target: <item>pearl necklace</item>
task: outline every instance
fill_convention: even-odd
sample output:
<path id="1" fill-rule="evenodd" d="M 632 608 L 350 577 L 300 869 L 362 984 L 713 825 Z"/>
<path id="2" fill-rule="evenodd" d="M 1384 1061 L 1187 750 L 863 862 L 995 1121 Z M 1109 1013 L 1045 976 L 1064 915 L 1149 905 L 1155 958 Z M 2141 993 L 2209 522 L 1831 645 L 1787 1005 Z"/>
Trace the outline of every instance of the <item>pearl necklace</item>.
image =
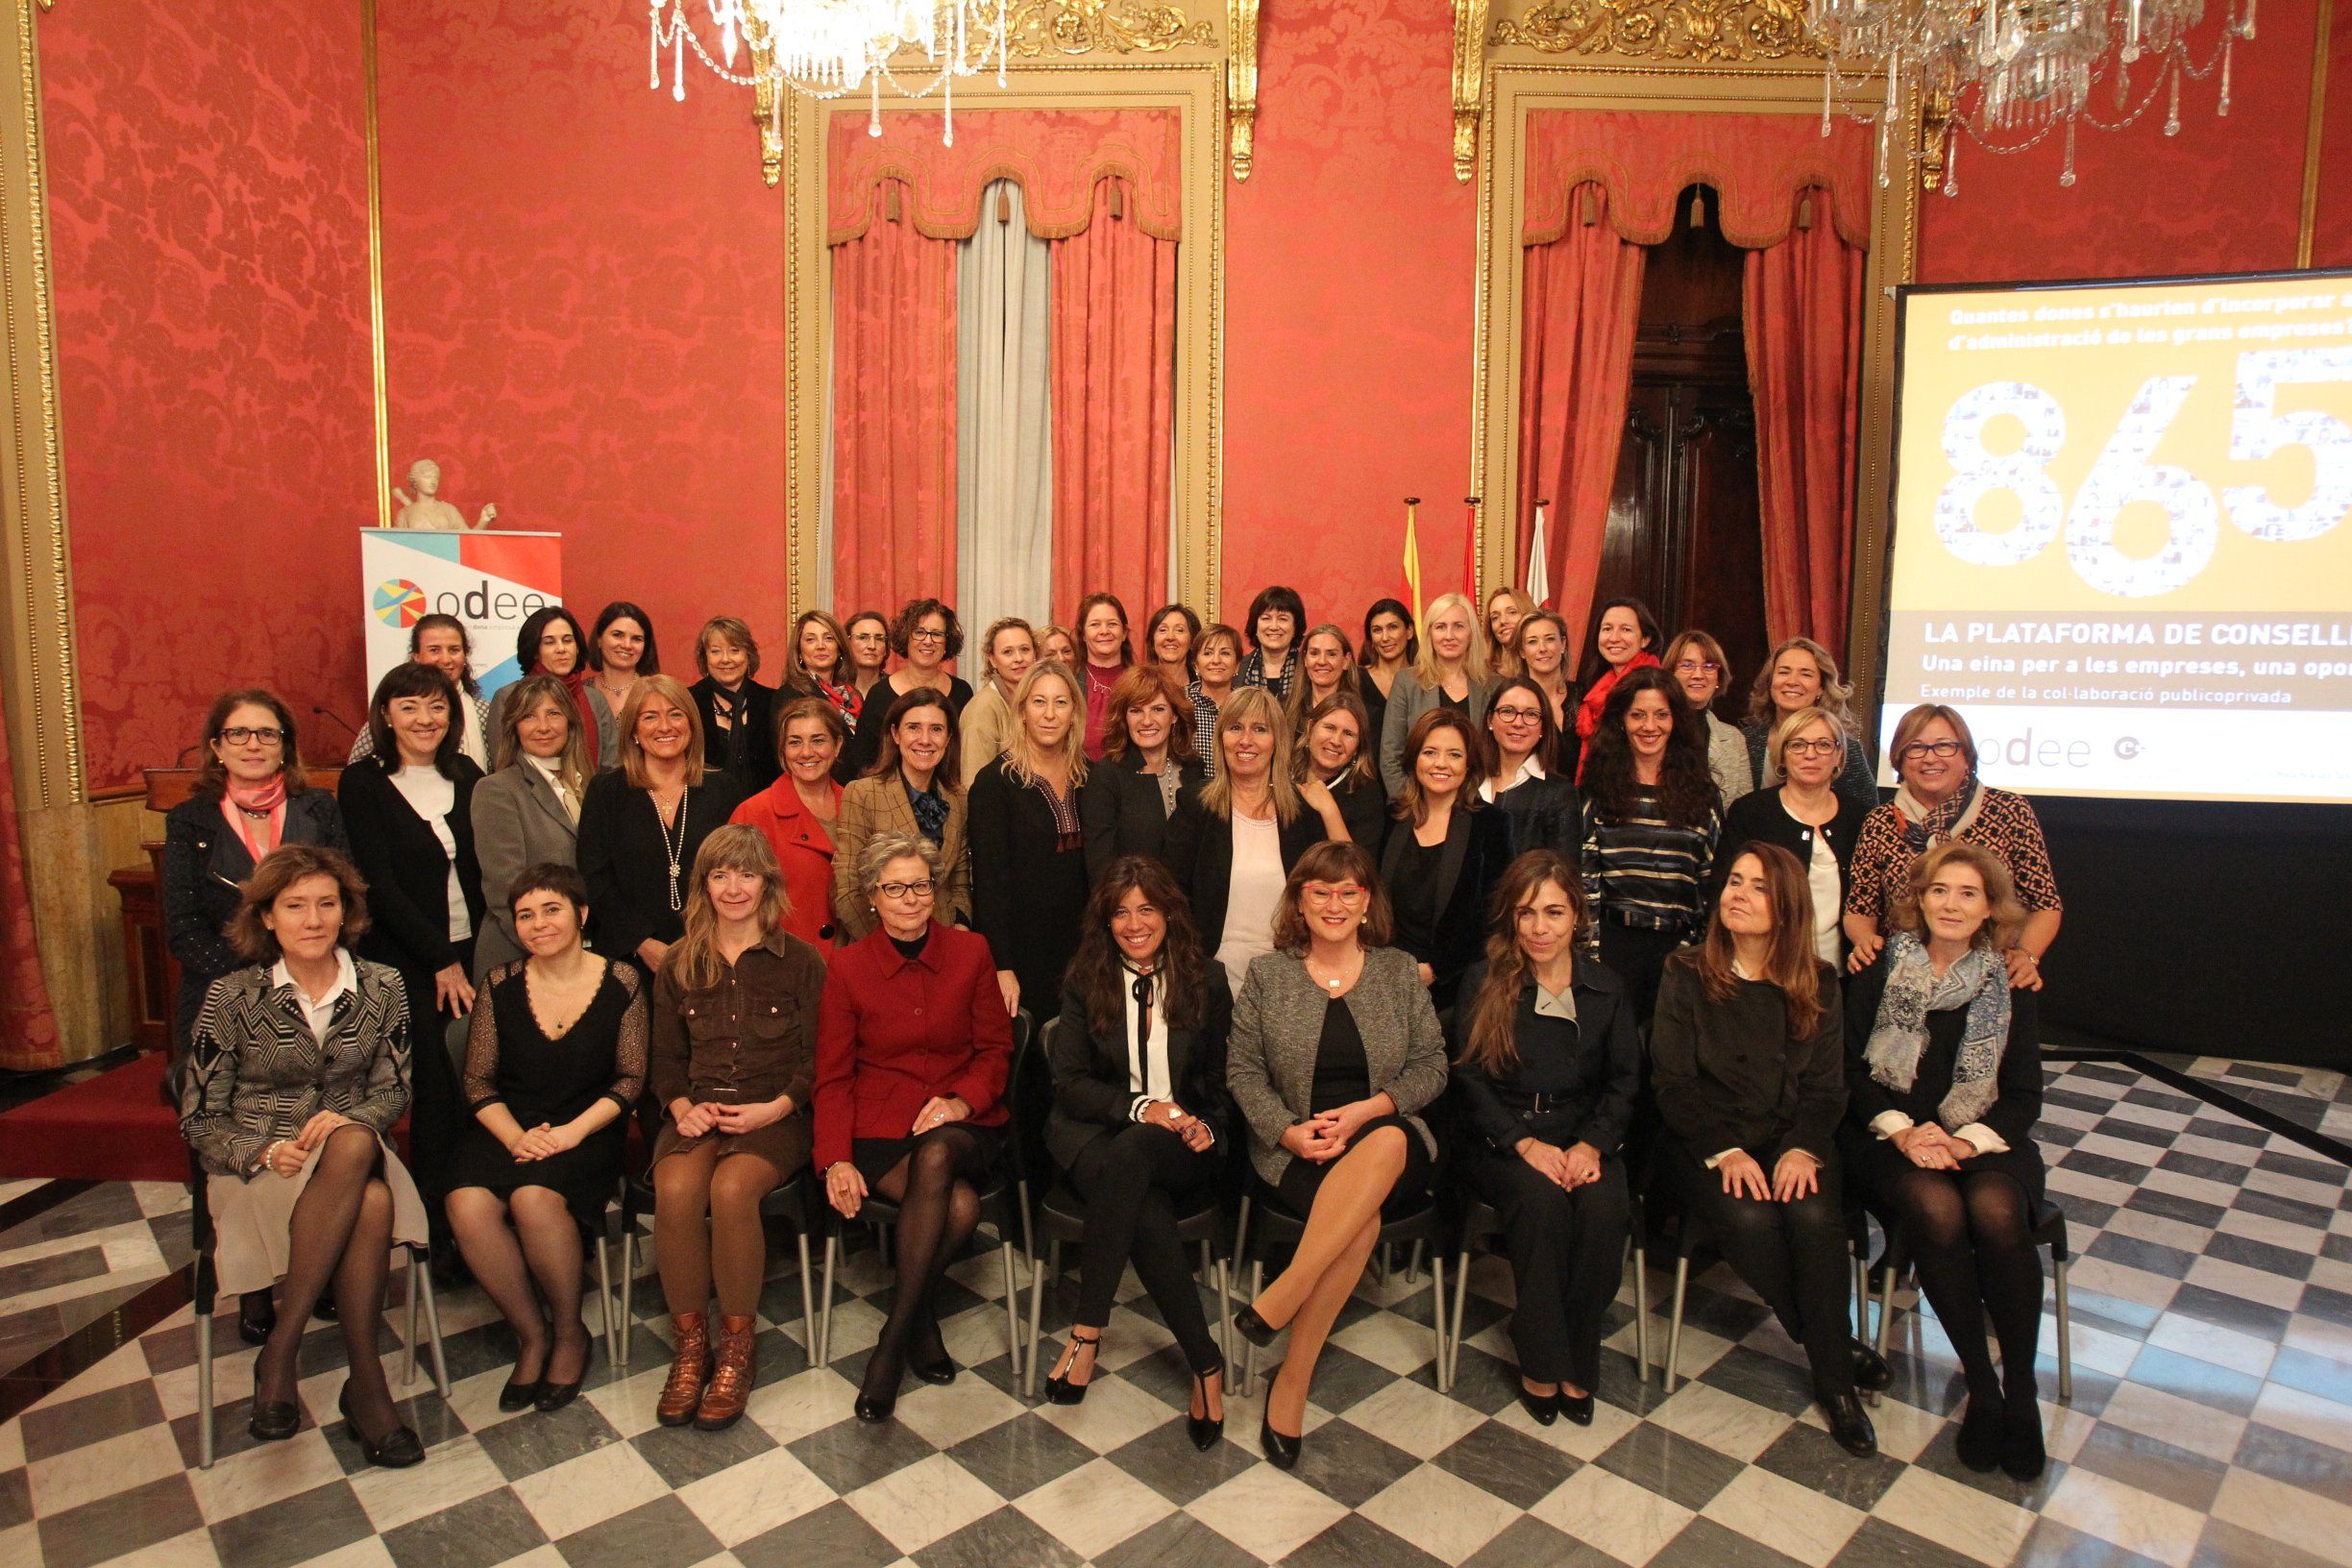
<path id="1" fill-rule="evenodd" d="M 681 863 L 686 835 L 687 808 L 692 787 L 680 787 L 675 813 L 676 836 L 673 843 L 670 822 L 663 819 L 658 796 L 651 798 L 667 859 L 669 906 L 674 912 L 682 912 L 683 902 L 680 886 Z"/>

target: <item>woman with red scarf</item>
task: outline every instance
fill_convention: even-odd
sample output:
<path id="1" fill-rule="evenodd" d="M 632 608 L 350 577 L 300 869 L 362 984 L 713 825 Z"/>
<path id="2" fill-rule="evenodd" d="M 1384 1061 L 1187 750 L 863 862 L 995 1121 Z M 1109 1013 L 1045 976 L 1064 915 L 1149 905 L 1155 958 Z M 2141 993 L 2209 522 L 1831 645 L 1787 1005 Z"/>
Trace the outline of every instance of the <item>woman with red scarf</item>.
<path id="1" fill-rule="evenodd" d="M 1599 728 L 1609 695 L 1621 679 L 1633 670 L 1659 666 L 1660 628 L 1654 615 L 1640 600 L 1617 597 L 1601 604 L 1586 641 L 1585 666 L 1581 675 L 1582 696 L 1577 714 L 1575 729 L 1580 742 L 1589 742 Z"/>
<path id="2" fill-rule="evenodd" d="M 593 759 L 599 772 L 617 765 L 619 733 L 612 710 L 602 693 L 592 683 L 583 654 L 587 640 L 576 619 L 562 606 L 547 606 L 526 619 L 518 635 L 516 660 L 520 678 L 546 673 L 562 681 L 579 713 L 584 752 Z M 486 734 L 502 734 L 503 708 L 515 688 L 512 684 L 502 687 L 491 702 Z"/>

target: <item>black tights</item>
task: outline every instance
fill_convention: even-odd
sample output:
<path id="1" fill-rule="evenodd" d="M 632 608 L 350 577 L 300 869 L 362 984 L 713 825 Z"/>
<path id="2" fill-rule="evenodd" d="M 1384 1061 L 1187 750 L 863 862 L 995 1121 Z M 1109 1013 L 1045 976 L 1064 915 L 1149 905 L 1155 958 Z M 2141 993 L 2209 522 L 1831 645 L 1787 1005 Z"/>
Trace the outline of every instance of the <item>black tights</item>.
<path id="1" fill-rule="evenodd" d="M 257 1358 L 255 1375 L 255 1403 L 287 1403 L 296 1399 L 297 1360 L 301 1341 L 319 1298 L 332 1286 L 346 1347 L 353 1418 L 363 1433 L 380 1441 L 400 1425 L 378 1347 L 394 1211 L 389 1189 L 379 1175 L 380 1149 L 373 1131 L 349 1123 L 331 1130 L 313 1158 L 314 1167 L 289 1216 L 289 1262 L 280 1286 L 281 1302 L 276 1327 Z"/>
<path id="2" fill-rule="evenodd" d="M 862 1381 L 861 1393 L 886 1399 L 894 1395 L 910 1354 L 927 1364 L 946 1355 L 931 1299 L 939 1279 L 973 1235 L 980 1218 L 977 1185 L 989 1164 L 982 1142 L 968 1131 L 949 1123 L 915 1137 L 909 1153 L 872 1185 L 876 1193 L 898 1204 L 899 1215 L 895 1228 L 896 1286 L 893 1305 Z"/>
<path id="3" fill-rule="evenodd" d="M 544 1377 L 564 1384 L 580 1380 L 591 1343 L 580 1313 L 585 1252 L 579 1225 L 560 1194 L 545 1187 L 526 1186 L 502 1196 L 479 1186 L 453 1189 L 447 1202 L 451 1225 L 469 1268 L 517 1335 L 516 1382 L 530 1383 Z M 555 1358 L 549 1361 L 551 1315 Z"/>
<path id="4" fill-rule="evenodd" d="M 2034 1371 L 2043 1304 L 2041 1257 L 2029 1231 L 2026 1193 L 2013 1177 L 1997 1171 L 1954 1172 L 1913 1168 L 1899 1172 L 1888 1193 L 1925 1294 L 1963 1365 L 1972 1401 L 2032 1400 L 2037 1396 Z M 2001 1352 L 1997 1377 L 1981 1325 L 1989 1313 Z"/>

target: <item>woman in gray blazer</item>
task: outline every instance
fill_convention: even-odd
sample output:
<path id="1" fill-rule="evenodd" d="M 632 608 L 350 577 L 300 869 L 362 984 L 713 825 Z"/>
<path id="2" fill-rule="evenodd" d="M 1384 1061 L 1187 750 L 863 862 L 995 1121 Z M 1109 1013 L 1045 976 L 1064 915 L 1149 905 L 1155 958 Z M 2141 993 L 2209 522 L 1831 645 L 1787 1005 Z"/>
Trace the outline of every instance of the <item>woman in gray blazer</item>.
<path id="1" fill-rule="evenodd" d="M 1440 596 L 1426 608 L 1414 664 L 1395 676 L 1384 711 L 1379 745 L 1379 762 L 1383 782 L 1391 800 L 1403 794 L 1409 772 L 1405 746 L 1416 720 L 1442 703 L 1463 714 L 1476 726 L 1482 725 L 1486 707 L 1498 682 L 1485 662 L 1483 636 L 1477 631 L 1474 606 L 1465 596 L 1456 593 Z"/>
<path id="2" fill-rule="evenodd" d="M 502 691 L 501 726 L 490 736 L 496 772 L 474 787 L 471 815 L 487 919 L 477 938 L 474 977 L 478 986 L 492 968 L 527 956 L 515 933 L 509 892 L 514 879 L 527 868 L 547 863 L 576 865 L 576 823 L 588 775 L 576 704 L 560 677 L 538 674 Z"/>
<path id="3" fill-rule="evenodd" d="M 1425 1189 L 1437 1143 L 1417 1113 L 1440 1096 L 1448 1077 L 1441 1027 L 1412 957 L 1389 945 L 1392 917 L 1369 854 L 1354 844 L 1326 841 L 1301 855 L 1291 871 L 1275 919 L 1276 951 L 1253 959 L 1235 1007 L 1227 1067 L 1228 1088 L 1249 1129 L 1256 1201 L 1276 1204 L 1306 1221 L 1291 1262 L 1236 1319 L 1245 1335 L 1262 1347 L 1287 1327 L 1290 1346 L 1268 1394 L 1261 1437 L 1268 1460 L 1286 1470 L 1296 1464 L 1310 1383 L 1320 1349 L 1374 1248 L 1384 1205 Z"/>

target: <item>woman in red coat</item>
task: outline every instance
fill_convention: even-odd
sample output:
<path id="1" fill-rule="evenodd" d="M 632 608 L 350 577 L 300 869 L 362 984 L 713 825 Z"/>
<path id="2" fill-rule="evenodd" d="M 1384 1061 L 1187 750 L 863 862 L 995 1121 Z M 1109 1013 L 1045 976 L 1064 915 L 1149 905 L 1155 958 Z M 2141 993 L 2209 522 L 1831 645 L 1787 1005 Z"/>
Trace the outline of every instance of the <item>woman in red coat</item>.
<path id="1" fill-rule="evenodd" d="M 831 892 L 835 847 L 832 832 L 843 791 L 830 774 L 848 735 L 848 727 L 837 709 L 823 698 L 803 697 L 791 699 L 777 717 L 777 748 L 782 776 L 737 806 L 729 821 L 758 828 L 775 853 L 789 902 L 783 929 L 827 952 L 837 937 Z"/>
<path id="2" fill-rule="evenodd" d="M 894 1302 L 864 1375 L 854 1410 L 861 1420 L 885 1421 L 893 1411 L 902 1370 L 942 1385 L 955 1378 L 931 1300 L 937 1283 L 979 1224 L 979 1198 L 1003 1139 L 1006 1112 L 1000 1102 L 1010 1069 L 1011 1029 L 989 943 L 978 935 L 934 921 L 935 895 L 946 877 L 936 846 L 918 837 L 885 833 L 868 840 L 859 859 L 857 885 L 880 920 L 873 932 L 832 954 L 821 1005 L 815 1093 L 815 1164 L 823 1173 L 828 1200 L 843 1216 L 855 1218 L 870 1191 L 898 1203 Z"/>

